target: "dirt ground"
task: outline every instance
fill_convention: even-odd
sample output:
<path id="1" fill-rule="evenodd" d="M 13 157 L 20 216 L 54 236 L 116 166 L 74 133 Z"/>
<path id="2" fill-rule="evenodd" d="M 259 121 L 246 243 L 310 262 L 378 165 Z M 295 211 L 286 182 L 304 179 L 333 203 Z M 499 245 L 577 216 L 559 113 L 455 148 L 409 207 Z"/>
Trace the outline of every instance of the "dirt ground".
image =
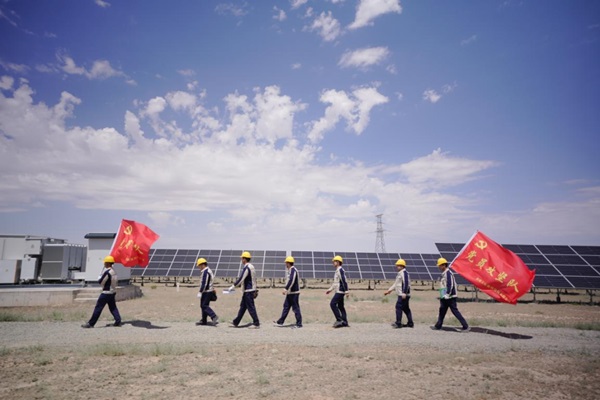
<path id="1" fill-rule="evenodd" d="M 117 303 L 126 326 L 120 328 L 106 327 L 112 320 L 107 308 L 93 330 L 79 328 L 90 317 L 94 302 L 61 307 L 0 308 L 0 399 L 114 399 L 126 397 L 137 399 L 181 399 L 207 397 L 246 398 L 332 399 L 397 398 L 420 399 L 596 399 L 600 398 L 600 306 L 590 304 L 586 293 L 561 294 L 562 304 L 553 303 L 556 293 L 536 295 L 538 302 L 521 303 L 515 306 L 490 302 L 472 302 L 472 293 L 460 292 L 459 308 L 473 329 L 470 333 L 453 332 L 458 323 L 450 313 L 446 318 L 447 330 L 433 332 L 429 327 L 436 321 L 438 304 L 435 291 L 426 286 L 414 286 L 411 305 L 416 327 L 393 330 L 395 295 L 383 297 L 384 284 L 376 290 L 354 290 L 346 302 L 351 328 L 331 329 L 333 319 L 324 287 L 303 290 L 300 298 L 305 327 L 298 330 L 271 326 L 280 313 L 283 299 L 280 288 L 262 288 L 256 302 L 262 328 L 256 331 L 226 326 L 237 313 L 241 293 L 221 294 L 213 307 L 223 322 L 217 327 L 199 327 L 194 324 L 200 317 L 196 286 L 145 283 L 142 298 Z M 294 323 L 291 312 L 286 323 Z"/>

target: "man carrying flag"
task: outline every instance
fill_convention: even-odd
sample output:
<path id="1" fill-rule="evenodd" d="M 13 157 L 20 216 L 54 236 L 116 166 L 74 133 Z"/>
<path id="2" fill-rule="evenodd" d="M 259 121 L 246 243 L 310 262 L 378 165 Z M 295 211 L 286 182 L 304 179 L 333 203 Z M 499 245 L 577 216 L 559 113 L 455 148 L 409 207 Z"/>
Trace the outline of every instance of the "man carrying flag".
<path id="1" fill-rule="evenodd" d="M 115 320 L 113 326 L 119 327 L 122 326 L 121 317 L 116 304 L 116 289 L 118 282 L 118 278 L 116 273 L 113 268 L 115 261 L 112 256 L 106 256 L 104 259 L 104 268 L 102 273 L 99 277 L 98 281 L 102 288 L 102 291 L 98 299 L 91 318 L 87 323 L 82 325 L 82 328 L 93 328 L 98 320 L 105 306 L 108 305 L 109 309 Z"/>
<path id="2" fill-rule="evenodd" d="M 149 264 L 149 251 L 151 246 L 160 236 L 145 225 L 134 221 L 123 219 L 120 226 L 119 230 L 111 251 L 111 255 L 114 259 L 115 263 L 119 263 L 126 267 L 132 267 L 136 266 L 145 267 Z"/>
<path id="3" fill-rule="evenodd" d="M 476 232 L 471 239 L 458 254 L 452 264 L 454 270 L 485 293 L 498 301 L 512 304 L 516 304 L 518 299 L 531 289 L 535 275 L 535 270 L 530 270 L 520 258 L 514 253 L 495 242 L 481 232 Z"/>
<path id="4" fill-rule="evenodd" d="M 448 261 L 444 258 L 438 258 L 437 265 L 442 274 L 440 281 L 440 304 L 438 320 L 433 329 L 438 330 L 442 329 L 443 322 L 448 309 L 449 308 L 455 317 L 458 319 L 462 326 L 462 332 L 468 332 L 470 329 L 466 321 L 460 312 L 457 307 L 457 294 L 455 277 L 452 271 L 448 267 Z"/>

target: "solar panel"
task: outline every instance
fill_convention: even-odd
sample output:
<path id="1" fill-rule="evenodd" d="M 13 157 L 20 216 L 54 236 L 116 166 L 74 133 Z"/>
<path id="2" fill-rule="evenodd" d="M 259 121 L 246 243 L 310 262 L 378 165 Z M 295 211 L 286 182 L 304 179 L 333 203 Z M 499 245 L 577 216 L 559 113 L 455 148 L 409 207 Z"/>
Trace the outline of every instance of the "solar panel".
<path id="1" fill-rule="evenodd" d="M 577 253 L 583 256 L 587 255 L 591 255 L 600 256 L 600 246 L 571 246 L 572 249 Z"/>
<path id="2" fill-rule="evenodd" d="M 314 274 L 313 257 L 312 252 L 308 251 L 292 251 L 291 255 L 295 260 L 294 264 L 299 273 L 301 278 L 306 279 L 312 279 L 315 277 Z"/>
<path id="3" fill-rule="evenodd" d="M 582 255 L 582 258 L 590 265 L 598 267 L 600 266 L 600 256 L 592 255 Z"/>
<path id="4" fill-rule="evenodd" d="M 285 278 L 286 271 L 285 262 L 286 255 L 286 251 L 266 251 L 264 261 L 263 273 L 262 278 Z"/>
<path id="5" fill-rule="evenodd" d="M 543 254 L 561 254 L 566 255 L 571 254 L 575 254 L 575 252 L 568 246 L 563 246 L 543 245 L 537 245 L 538 250 Z"/>
<path id="6" fill-rule="evenodd" d="M 600 277 L 568 277 L 569 281 L 572 283 L 575 288 L 584 289 L 600 289 Z"/>

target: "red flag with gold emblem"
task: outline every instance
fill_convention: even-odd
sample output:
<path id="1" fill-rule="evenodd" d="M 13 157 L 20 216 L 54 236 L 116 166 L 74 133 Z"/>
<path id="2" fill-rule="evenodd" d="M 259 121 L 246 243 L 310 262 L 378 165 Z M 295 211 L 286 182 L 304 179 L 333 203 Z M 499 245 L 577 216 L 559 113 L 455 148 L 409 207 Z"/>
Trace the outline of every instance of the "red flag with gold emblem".
<path id="1" fill-rule="evenodd" d="M 482 291 L 498 301 L 512 304 L 516 304 L 518 299 L 531 289 L 535 275 L 535 270 L 530 270 L 519 256 L 495 242 L 482 233 L 478 231 L 455 258 L 451 265 L 452 269 L 458 273 Z"/>
<path id="2" fill-rule="evenodd" d="M 120 226 L 119 231 L 110 254 L 114 257 L 116 263 L 119 263 L 126 267 L 131 267 L 135 266 L 146 267 L 149 262 L 149 251 L 151 246 L 160 236 L 145 225 L 134 221 L 123 219 Z"/>

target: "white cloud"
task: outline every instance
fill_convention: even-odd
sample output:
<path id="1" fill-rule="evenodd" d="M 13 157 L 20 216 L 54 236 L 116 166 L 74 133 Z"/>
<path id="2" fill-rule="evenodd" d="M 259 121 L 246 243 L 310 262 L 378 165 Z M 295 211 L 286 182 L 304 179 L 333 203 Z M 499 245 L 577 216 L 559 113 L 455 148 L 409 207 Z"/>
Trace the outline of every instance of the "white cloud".
<path id="1" fill-rule="evenodd" d="M 221 3 L 216 6 L 215 9 L 216 12 L 221 15 L 231 15 L 239 18 L 244 16 L 249 13 L 247 9 L 248 7 L 248 3 L 244 1 L 242 4 L 225 3 Z"/>
<path id="2" fill-rule="evenodd" d="M 192 77 L 195 75 L 195 71 L 192 69 L 184 69 L 176 71 L 181 75 L 185 77 Z"/>
<path id="3" fill-rule="evenodd" d="M 10 24 L 15 27 L 18 27 L 18 24 L 10 17 L 0 8 L 0 19 L 4 19 L 5 20 Z M 14 17 L 14 13 L 13 11 L 13 15 Z"/>
<path id="4" fill-rule="evenodd" d="M 161 211 L 156 212 L 152 212 L 148 213 L 148 216 L 153 223 L 153 227 L 154 226 L 158 228 L 164 227 L 170 225 L 176 226 L 185 225 L 185 219 L 172 214 L 172 213 Z"/>
<path id="5" fill-rule="evenodd" d="M 468 38 L 460 41 L 461 46 L 465 46 L 474 43 L 477 39 L 477 35 L 473 35 Z"/>
<path id="6" fill-rule="evenodd" d="M 108 61 L 104 60 L 97 60 L 93 62 L 92 67 L 86 75 L 91 79 L 107 79 L 105 78 L 124 76 L 124 73 L 113 68 Z"/>
<path id="7" fill-rule="evenodd" d="M 445 94 L 447 94 L 453 91 L 458 85 L 455 83 L 451 84 L 446 84 L 442 86 L 442 92 Z"/>
<path id="8" fill-rule="evenodd" d="M 423 95 L 423 99 L 432 103 L 436 103 L 440 100 L 442 96 L 432 89 L 428 89 L 424 91 Z"/>
<path id="9" fill-rule="evenodd" d="M 338 64 L 339 65 L 344 68 L 353 67 L 364 69 L 370 66 L 379 64 L 388 57 L 389 53 L 390 53 L 387 47 L 372 47 L 368 48 L 364 48 L 352 51 L 348 51 L 343 54 Z"/>
<path id="10" fill-rule="evenodd" d="M 428 101 L 433 104 L 437 103 L 443 96 L 450 93 L 458 86 L 456 82 L 451 84 L 447 84 L 443 85 L 441 89 L 441 93 L 433 89 L 428 89 L 424 91 L 422 96 L 424 101 Z"/>
<path id="11" fill-rule="evenodd" d="M 323 12 L 315 18 L 310 26 L 306 26 L 302 29 L 304 30 L 312 32 L 316 31 L 325 41 L 332 41 L 336 39 L 341 33 L 341 27 L 339 21 L 335 19 L 332 15 L 331 11 L 326 12 L 328 13 Z"/>
<path id="12" fill-rule="evenodd" d="M 107 2 L 103 0 L 94 0 L 97 5 L 103 8 L 105 8 L 110 7 L 110 3 Z"/>
<path id="13" fill-rule="evenodd" d="M 290 0 L 291 7 L 292 9 L 296 9 L 303 5 L 307 3 L 308 0 Z"/>
<path id="14" fill-rule="evenodd" d="M 0 66 L 7 71 L 17 72 L 18 73 L 26 73 L 29 69 L 28 65 L 12 63 L 3 61 L 4 60 L 0 59 Z"/>
<path id="15" fill-rule="evenodd" d="M 512 212 L 496 213 L 482 216 L 480 224 L 482 230 L 496 238 L 501 242 L 541 244 L 561 244 L 585 243 L 592 245 L 596 244 L 598 235 L 596 221 L 600 220 L 600 194 L 592 190 L 587 197 L 573 199 L 569 201 L 550 201 L 537 204 L 530 209 L 516 210 Z M 565 238 L 570 241 L 569 243 L 565 243 Z"/>
<path id="16" fill-rule="evenodd" d="M 348 27 L 348 29 L 355 29 L 370 25 L 372 25 L 375 18 L 388 13 L 397 13 L 399 14 L 403 11 L 399 0 L 359 0 L 355 17 L 355 19 Z"/>
<path id="17" fill-rule="evenodd" d="M 292 69 L 295 70 L 299 69 L 303 66 L 302 65 L 301 63 L 293 63 L 291 66 Z"/>
<path id="18" fill-rule="evenodd" d="M 450 156 L 449 153 L 442 152 L 441 149 L 437 149 L 428 155 L 411 161 L 400 166 L 398 170 L 406 178 L 409 183 L 416 185 L 425 185 L 430 187 L 453 186 L 462 184 L 476 176 L 483 171 L 499 165 L 496 162 L 487 160 L 474 160 L 463 158 Z"/>
<path id="19" fill-rule="evenodd" d="M 0 79 L 0 89 L 5 90 L 11 89 L 14 83 L 14 79 L 12 77 L 8 76 L 2 76 Z"/>
<path id="20" fill-rule="evenodd" d="M 81 75 L 93 80 L 102 80 L 114 77 L 123 77 L 128 84 L 135 84 L 135 81 L 130 78 L 123 72 L 112 67 L 109 61 L 105 60 L 95 60 L 92 64 L 92 66 L 89 70 L 84 67 L 77 65 L 73 58 L 63 52 L 59 52 L 55 55 L 61 64 L 58 68 L 69 75 Z"/>
<path id="21" fill-rule="evenodd" d="M 500 166 L 496 161 L 468 159 L 438 150 L 408 162 L 389 162 L 374 166 L 358 161 L 350 162 L 340 153 L 324 163 L 319 162 L 321 148 L 312 144 L 341 120 L 355 133 L 365 132 L 372 108 L 389 100 L 373 87 L 363 87 L 351 91 L 327 90 L 320 95 L 326 105 L 323 118 L 308 124 L 312 130 L 312 141 L 302 136 L 293 121 L 307 106 L 285 94 L 276 86 L 255 89 L 252 94 L 231 93 L 223 99 L 225 113 L 203 108 L 199 94 L 174 91 L 138 103 L 139 110 L 124 110 L 123 127 L 92 128 L 76 125 L 75 110 L 82 100 L 64 91 L 56 105 L 34 101 L 34 92 L 26 80 L 2 77 L 0 101 L 0 211 L 22 210 L 54 203 L 71 205 L 75 208 L 146 212 L 154 224 L 160 225 L 161 246 L 188 246 L 196 240 L 199 227 L 211 232 L 202 244 L 219 248 L 238 247 L 243 237 L 244 246 L 279 249 L 317 249 L 321 245 L 342 250 L 369 250 L 373 239 L 374 213 L 384 212 L 387 226 L 402 226 L 401 232 L 387 232 L 401 250 L 414 249 L 433 240 L 454 240 L 461 235 L 466 239 L 478 227 L 490 234 L 524 230 L 540 238 L 536 227 L 560 226 L 562 231 L 587 233 L 595 230 L 599 215 L 598 188 L 591 185 L 581 190 L 581 201 L 545 203 L 509 216 L 484 214 L 477 209 L 486 198 L 478 193 L 464 193 L 462 186 L 476 179 L 485 180 L 487 171 Z M 180 124 L 172 124 L 172 113 L 178 113 Z M 165 129 L 161 134 L 153 129 L 154 124 Z M 187 131 L 176 125 L 191 126 Z M 181 136 L 191 138 L 183 144 Z"/>
<path id="22" fill-rule="evenodd" d="M 195 95 L 188 92 L 180 91 L 174 91 L 176 92 L 171 92 L 166 95 L 166 99 L 172 109 L 177 110 L 184 110 L 193 111 L 196 106 L 197 98 Z"/>
<path id="23" fill-rule="evenodd" d="M 276 6 L 274 6 L 273 9 L 275 12 L 275 14 L 272 18 L 280 22 L 284 21 L 287 17 L 287 16 L 284 10 L 281 9 Z"/>
<path id="24" fill-rule="evenodd" d="M 347 128 L 352 130 L 357 134 L 361 134 L 369 122 L 369 113 L 374 106 L 386 103 L 388 98 L 379 93 L 376 88 L 372 87 L 355 89 L 350 95 L 344 91 L 327 90 L 322 93 L 320 99 L 321 102 L 330 104 L 325 111 L 325 115 L 320 119 L 311 124 L 308 137 L 312 143 L 316 143 L 322 140 L 326 132 L 332 130 L 340 120 L 345 120 Z"/>

